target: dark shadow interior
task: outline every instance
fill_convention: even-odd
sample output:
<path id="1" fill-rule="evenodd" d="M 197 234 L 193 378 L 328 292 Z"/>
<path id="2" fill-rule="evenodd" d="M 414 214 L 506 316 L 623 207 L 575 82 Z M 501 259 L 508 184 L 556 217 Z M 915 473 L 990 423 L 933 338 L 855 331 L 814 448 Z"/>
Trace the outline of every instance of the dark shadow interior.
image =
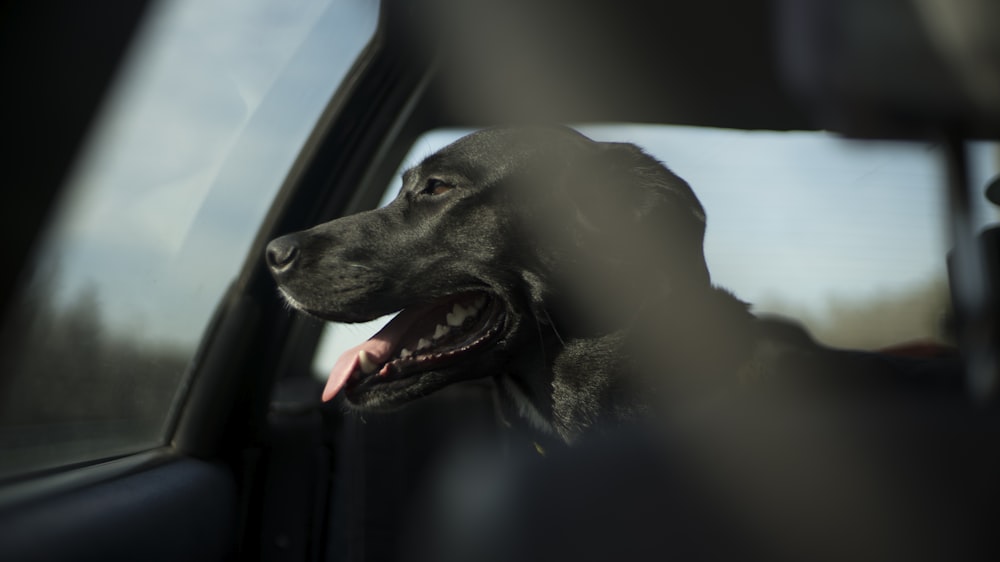
<path id="1" fill-rule="evenodd" d="M 0 558 L 7 560 L 429 560 L 669 558 L 989 560 L 1000 550 L 989 517 L 1000 499 L 997 403 L 997 230 L 977 238 L 966 217 L 972 190 L 963 177 L 963 140 L 1000 138 L 1000 7 L 986 0 L 958 3 L 899 0 L 744 0 L 739 2 L 383 1 L 378 32 L 326 109 L 279 193 L 201 346 L 174 431 L 155 462 L 112 462 L 23 478 L 5 485 L 17 498 L 0 505 Z M 975 371 L 965 389 L 929 400 L 837 405 L 818 412 L 740 404 L 693 424 L 706 439 L 759 439 L 771 462 L 736 446 L 724 472 L 707 478 L 693 460 L 700 450 L 685 432 L 659 449 L 640 430 L 568 450 L 527 428 L 508 428 L 498 421 L 489 384 L 471 383 L 434 395 L 395 415 L 355 417 L 317 401 L 321 387 L 308 366 L 322 326 L 287 312 L 261 259 L 266 243 L 276 236 L 372 206 L 415 139 L 429 129 L 538 121 L 663 123 L 740 129 L 829 130 L 853 137 L 937 140 L 953 148 L 946 169 L 955 248 L 952 283 L 963 352 Z M 2 123 L 13 142 L 4 161 L 10 203 L 0 206 L 3 270 L 0 279 L 0 314 L 4 314 L 111 78 L 142 19 L 145 2 L 119 2 L 99 8 L 72 2 L 14 2 L 0 8 L 0 53 L 6 73 Z M 814 482 L 801 476 L 845 440 L 872 455 Z M 761 517 L 747 524 L 747 511 L 772 500 Z M 872 482 L 894 485 L 868 496 Z"/>

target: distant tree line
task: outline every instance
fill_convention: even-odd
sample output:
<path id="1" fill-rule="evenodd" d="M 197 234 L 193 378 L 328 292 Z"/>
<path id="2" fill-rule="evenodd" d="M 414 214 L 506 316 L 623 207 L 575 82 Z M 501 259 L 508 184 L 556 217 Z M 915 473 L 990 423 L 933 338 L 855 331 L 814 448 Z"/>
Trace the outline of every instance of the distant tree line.
<path id="1" fill-rule="evenodd" d="M 109 329 L 102 318 L 100 293 L 92 286 L 80 291 L 68 307 L 54 307 L 49 287 L 41 286 L 27 293 L 10 316 L 0 340 L 0 427 L 121 420 L 128 420 L 136 424 L 160 427 L 166 417 L 193 350 L 173 348 L 122 335 Z"/>
<path id="2" fill-rule="evenodd" d="M 831 346 L 854 349 L 873 349 L 920 340 L 948 342 L 952 339 L 949 329 L 950 302 L 948 284 L 942 277 L 908 288 L 891 292 L 882 292 L 867 298 L 832 297 L 819 310 L 787 303 L 778 298 L 758 304 L 757 309 L 790 317 L 802 323 L 818 341 Z"/>

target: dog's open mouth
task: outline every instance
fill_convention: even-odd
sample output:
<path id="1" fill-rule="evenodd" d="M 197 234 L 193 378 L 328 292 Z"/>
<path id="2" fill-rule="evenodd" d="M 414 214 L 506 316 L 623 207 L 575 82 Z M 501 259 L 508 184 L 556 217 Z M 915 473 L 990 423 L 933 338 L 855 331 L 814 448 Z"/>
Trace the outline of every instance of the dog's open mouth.
<path id="1" fill-rule="evenodd" d="M 395 381 L 456 362 L 462 358 L 487 346 L 502 332 L 503 307 L 499 299 L 484 291 L 472 291 L 446 297 L 430 303 L 408 307 L 402 311 L 372 338 L 342 354 L 331 371 L 323 396 L 324 401 L 330 400 L 345 386 L 350 389 L 360 385 L 375 385 Z"/>

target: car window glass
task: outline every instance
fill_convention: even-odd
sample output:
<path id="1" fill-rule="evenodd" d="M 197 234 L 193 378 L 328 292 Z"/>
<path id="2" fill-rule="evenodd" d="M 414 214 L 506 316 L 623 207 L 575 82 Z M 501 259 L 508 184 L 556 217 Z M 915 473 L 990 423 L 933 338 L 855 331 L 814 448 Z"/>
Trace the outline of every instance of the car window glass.
<path id="1" fill-rule="evenodd" d="M 298 152 L 332 94 L 374 32 L 379 3 L 365 0 L 266 0 L 234 1 L 170 0 L 154 5 L 143 23 L 40 244 L 13 311 L 0 326 L 0 476 L 111 457 L 164 444 L 188 366 L 217 302 L 239 271 L 257 229 Z"/>
<path id="2" fill-rule="evenodd" d="M 919 340 L 947 341 L 948 287 L 944 254 L 948 251 L 940 148 L 922 143 L 843 140 L 829 133 L 745 131 L 657 125 L 609 124 L 576 127 L 595 140 L 636 143 L 688 181 L 704 205 L 708 218 L 705 252 L 713 281 L 751 304 L 754 313 L 786 315 L 803 323 L 820 341 L 832 345 L 866 350 Z M 369 337 L 387 321 L 386 317 L 364 325 L 328 325 L 314 363 L 315 376 L 324 378 L 340 353 Z M 973 185 L 984 187 L 1000 168 L 1000 152 L 994 143 L 970 143 Z M 470 131 L 440 130 L 427 133 L 416 143 L 405 160 L 404 169 Z M 981 227 L 997 220 L 997 211 L 981 198 L 975 221 Z M 387 188 L 383 203 L 390 201 L 400 187 L 398 179 Z"/>

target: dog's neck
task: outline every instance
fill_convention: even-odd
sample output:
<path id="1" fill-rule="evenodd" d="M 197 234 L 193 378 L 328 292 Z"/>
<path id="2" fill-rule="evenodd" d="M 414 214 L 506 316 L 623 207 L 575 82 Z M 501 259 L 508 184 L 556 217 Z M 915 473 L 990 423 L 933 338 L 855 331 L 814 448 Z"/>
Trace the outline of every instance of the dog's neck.
<path id="1" fill-rule="evenodd" d="M 753 354 L 757 338 L 756 319 L 749 311 L 749 306 L 722 288 L 711 287 L 667 295 L 653 305 L 639 320 L 630 337 L 631 352 L 642 361 L 644 369 L 651 370 L 659 388 L 664 392 L 686 399 L 690 395 L 714 390 L 733 381 L 734 375 Z"/>
<path id="2" fill-rule="evenodd" d="M 612 427 L 644 417 L 651 403 L 662 404 L 702 395 L 726 384 L 736 383 L 741 366 L 751 358 L 755 344 L 754 319 L 746 305 L 722 289 L 705 288 L 697 291 L 663 296 L 653 301 L 635 317 L 632 325 L 602 335 L 566 338 L 557 334 L 545 339 L 552 345 L 545 357 L 546 373 L 514 373 L 500 378 L 500 386 L 510 407 L 537 429 L 557 435 L 567 442 L 592 429 Z"/>

